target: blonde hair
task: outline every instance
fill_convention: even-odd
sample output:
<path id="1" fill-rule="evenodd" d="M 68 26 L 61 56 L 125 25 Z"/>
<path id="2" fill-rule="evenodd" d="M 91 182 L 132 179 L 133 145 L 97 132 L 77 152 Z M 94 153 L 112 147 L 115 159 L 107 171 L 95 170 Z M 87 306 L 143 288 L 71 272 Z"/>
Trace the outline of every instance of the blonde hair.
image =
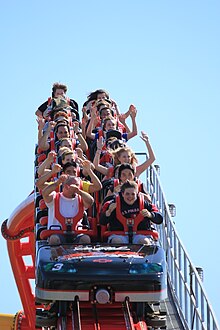
<path id="1" fill-rule="evenodd" d="M 67 147 L 68 150 L 63 152 L 61 156 L 62 160 L 63 161 L 67 155 L 74 155 L 74 152 L 72 151 L 68 148 Z"/>
<path id="2" fill-rule="evenodd" d="M 107 130 L 106 129 L 106 125 L 108 121 L 110 121 L 114 122 L 117 127 L 117 122 L 115 118 L 112 116 L 108 116 L 110 117 L 107 117 L 104 119 L 102 127 L 103 131 Z"/>
<path id="3" fill-rule="evenodd" d="M 63 147 L 62 144 L 64 141 L 70 141 L 71 144 L 72 142 L 71 138 L 65 137 L 66 138 L 62 138 L 58 141 L 60 142 L 60 146 Z"/>
<path id="4" fill-rule="evenodd" d="M 123 152 L 127 152 L 131 154 L 131 160 L 130 164 L 133 166 L 136 166 L 138 162 L 137 158 L 136 158 L 135 154 L 132 150 L 131 148 L 127 147 L 122 147 L 120 148 L 115 149 L 117 150 L 111 151 L 111 153 L 113 158 L 114 164 L 114 165 L 118 165 L 121 164 L 120 159 L 119 161 L 120 156 Z"/>
<path id="5" fill-rule="evenodd" d="M 61 147 L 60 147 L 58 152 L 58 156 L 63 156 L 61 155 L 65 152 L 73 151 L 72 150 L 65 146 Z"/>

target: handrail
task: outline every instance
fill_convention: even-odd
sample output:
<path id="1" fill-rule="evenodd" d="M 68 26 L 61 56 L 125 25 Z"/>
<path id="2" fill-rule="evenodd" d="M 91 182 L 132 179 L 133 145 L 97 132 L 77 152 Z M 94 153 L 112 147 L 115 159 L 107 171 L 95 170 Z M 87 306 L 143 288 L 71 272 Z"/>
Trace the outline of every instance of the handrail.
<path id="1" fill-rule="evenodd" d="M 146 170 L 146 187 L 152 199 L 152 203 L 156 205 L 158 209 L 163 215 L 164 220 L 163 225 L 157 226 L 160 237 L 160 243 L 166 252 L 169 288 L 171 288 L 171 293 L 176 306 L 177 311 L 182 322 L 183 326 L 186 330 L 216 330 L 220 329 L 204 288 L 203 284 L 197 270 L 191 261 L 189 256 L 178 235 L 170 214 L 169 206 L 167 202 L 162 188 L 157 170 L 155 166 L 152 166 Z M 148 157 L 147 153 L 141 153 L 137 153 L 135 155 Z"/>
<path id="2" fill-rule="evenodd" d="M 220 329 L 210 303 L 204 289 L 203 284 L 197 270 L 191 261 L 178 235 L 170 214 L 169 206 L 166 200 L 157 171 L 152 165 L 147 171 L 147 180 L 146 185 L 152 199 L 152 203 L 155 204 L 163 215 L 164 221 L 162 226 L 157 226 L 160 236 L 160 242 L 165 251 L 167 259 L 168 279 L 170 286 L 172 295 L 175 302 L 178 313 L 185 329 L 190 330 L 216 330 Z"/>

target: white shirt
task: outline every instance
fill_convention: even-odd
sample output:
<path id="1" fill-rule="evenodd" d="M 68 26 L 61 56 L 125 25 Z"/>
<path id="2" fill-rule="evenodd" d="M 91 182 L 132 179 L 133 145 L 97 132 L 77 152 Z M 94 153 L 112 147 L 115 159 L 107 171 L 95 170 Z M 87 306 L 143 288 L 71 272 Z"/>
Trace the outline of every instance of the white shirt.
<path id="1" fill-rule="evenodd" d="M 77 197 L 71 198 L 66 198 L 61 192 L 59 203 L 59 208 L 61 215 L 65 217 L 66 218 L 72 218 L 76 216 L 79 210 L 79 206 L 78 199 Z M 50 229 L 51 224 L 52 225 L 61 225 L 59 221 L 55 217 L 55 201 L 56 192 L 52 192 L 53 198 L 53 199 L 50 203 L 46 203 L 46 204 L 48 208 L 48 222 L 47 229 Z M 52 229 L 56 229 L 55 227 Z M 61 228 L 56 228 L 59 229 Z"/>

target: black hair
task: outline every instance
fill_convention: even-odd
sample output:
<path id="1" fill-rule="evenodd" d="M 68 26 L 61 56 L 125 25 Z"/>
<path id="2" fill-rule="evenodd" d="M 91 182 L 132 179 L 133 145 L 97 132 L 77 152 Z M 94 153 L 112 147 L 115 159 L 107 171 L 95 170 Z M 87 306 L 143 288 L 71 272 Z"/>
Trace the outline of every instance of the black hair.
<path id="1" fill-rule="evenodd" d="M 121 172 L 126 169 L 128 169 L 132 171 L 132 172 L 134 176 L 135 172 L 134 169 L 132 165 L 128 163 L 123 163 L 125 164 L 118 165 L 118 177 L 120 180 L 121 174 Z"/>
<path id="2" fill-rule="evenodd" d="M 74 161 L 70 161 L 72 162 L 67 162 L 67 163 L 63 165 L 63 172 L 65 172 L 68 167 L 73 166 L 75 168 L 79 167 L 78 166 L 78 164 Z"/>
<path id="3" fill-rule="evenodd" d="M 101 110 L 104 109 L 108 108 L 109 109 L 112 111 L 111 107 L 112 105 L 112 103 L 110 99 L 106 99 L 104 100 L 100 100 L 96 102 L 97 109 L 99 112 L 101 107 Z"/>
<path id="4" fill-rule="evenodd" d="M 122 194 L 125 190 L 125 189 L 130 188 L 136 188 L 134 189 L 138 190 L 138 186 L 136 182 L 135 181 L 131 181 L 127 180 L 126 182 L 122 184 L 121 189 Z"/>
<path id="5" fill-rule="evenodd" d="M 62 121 L 58 122 L 60 121 L 58 121 L 55 127 L 54 132 L 57 133 L 59 127 L 64 126 L 66 126 L 68 130 L 69 134 L 70 132 L 70 128 L 69 126 L 66 122 Z"/>
<path id="6" fill-rule="evenodd" d="M 55 82 L 52 87 L 52 97 L 54 97 L 56 90 L 56 89 L 60 89 L 64 90 L 64 93 L 68 92 L 67 91 L 67 86 L 63 84 L 56 82 Z"/>
<path id="7" fill-rule="evenodd" d="M 106 94 L 106 98 L 109 99 L 109 94 L 106 90 L 102 89 L 99 89 L 95 90 L 96 91 L 90 93 L 87 98 L 87 101 L 97 100 L 98 93 L 99 94 L 105 93 Z"/>
<path id="8" fill-rule="evenodd" d="M 100 117 L 102 112 L 102 111 L 107 109 L 110 110 L 111 115 L 114 117 L 114 112 L 110 107 L 104 106 L 103 108 L 99 109 L 98 110 Z"/>

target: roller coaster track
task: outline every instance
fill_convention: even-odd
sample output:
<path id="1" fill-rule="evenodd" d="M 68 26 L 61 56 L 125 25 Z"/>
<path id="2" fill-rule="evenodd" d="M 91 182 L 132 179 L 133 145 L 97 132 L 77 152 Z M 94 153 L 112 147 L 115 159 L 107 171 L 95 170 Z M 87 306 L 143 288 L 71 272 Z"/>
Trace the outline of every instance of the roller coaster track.
<path id="1" fill-rule="evenodd" d="M 152 197 L 152 202 L 157 205 L 158 209 L 164 215 L 164 221 L 163 226 L 158 226 L 158 230 L 160 235 L 160 243 L 166 252 L 168 273 L 168 298 L 161 305 L 162 309 L 167 313 L 167 330 L 181 329 L 192 330 L 216 330 L 220 329 L 204 289 L 202 282 L 196 269 L 192 263 L 179 238 L 170 214 L 169 206 L 166 201 L 160 182 L 159 174 L 153 165 L 146 173 L 146 178 L 147 188 Z M 23 311 L 11 316 L 4 315 L 0 316 L 0 330 L 26 330 L 43 329 L 35 326 L 36 309 L 34 293 L 32 291 L 31 281 L 35 280 L 35 249 L 34 216 L 35 211 L 34 202 L 34 192 L 16 208 L 7 221 L 2 224 L 2 234 L 6 238 L 8 251 L 11 264 L 23 307 Z M 128 301 L 125 301 L 123 305 L 108 306 L 102 305 L 91 305 L 75 301 L 75 306 L 72 312 L 59 320 L 57 329 L 72 329 L 83 330 L 92 329 L 96 330 L 127 329 L 133 330 L 154 329 L 154 326 L 150 323 L 146 324 L 143 320 L 134 321 L 129 305 Z M 145 153 L 140 153 L 139 155 L 148 157 Z M 29 258 L 29 263 L 25 260 Z"/>
<path id="2" fill-rule="evenodd" d="M 131 312 L 127 299 L 124 304 L 117 304 L 113 306 L 115 307 L 110 306 L 106 307 L 98 305 L 93 305 L 89 304 L 81 303 L 81 308 L 79 301 L 75 302 L 76 304 L 74 310 L 65 317 L 61 317 L 59 321 L 58 330 L 63 329 L 82 330 L 80 329 L 89 330 L 107 330 L 111 329 L 132 330 L 147 330 L 145 322 L 141 320 L 139 320 L 135 323 L 132 317 Z"/>

